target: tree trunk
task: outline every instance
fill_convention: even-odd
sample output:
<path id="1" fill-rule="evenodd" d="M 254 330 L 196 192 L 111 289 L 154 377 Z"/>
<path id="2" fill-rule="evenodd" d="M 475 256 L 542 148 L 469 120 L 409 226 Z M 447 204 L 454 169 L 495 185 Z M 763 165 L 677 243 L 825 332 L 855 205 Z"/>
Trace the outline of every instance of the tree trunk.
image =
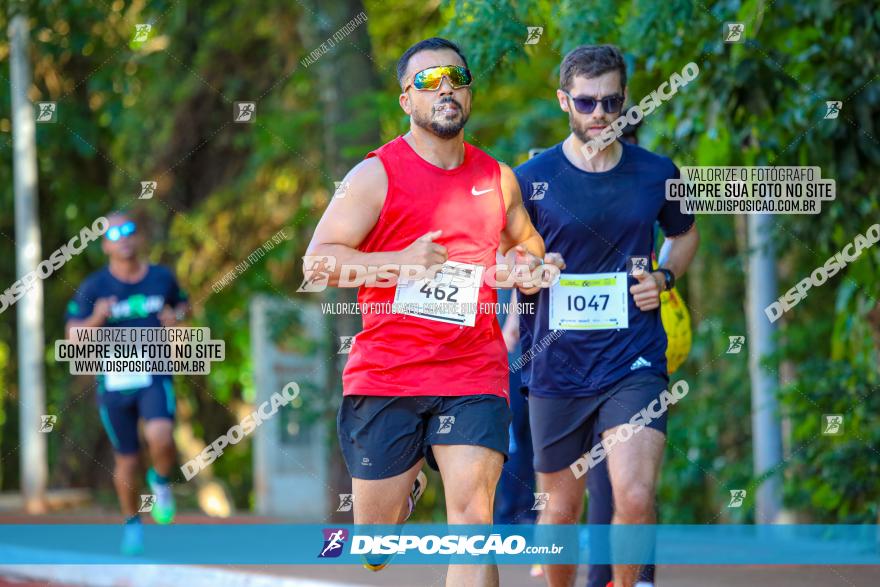
<path id="1" fill-rule="evenodd" d="M 307 55 L 325 43 L 335 45 L 313 62 L 300 62 L 299 69 L 317 77 L 322 114 L 324 165 L 327 174 L 334 181 L 341 181 L 347 172 L 371 149 L 379 146 L 381 138 L 377 116 L 366 97 L 379 88 L 379 81 L 371 57 L 371 49 L 366 22 L 360 23 L 349 33 L 339 30 L 365 10 L 361 0 L 338 0 L 331 3 L 314 0 L 304 0 L 302 4 L 306 9 L 299 31 Z M 338 450 L 332 450 L 329 484 L 330 488 L 331 520 L 338 522 L 345 521 L 350 514 L 336 513 L 340 493 L 350 493 L 351 481 Z M 338 345 L 339 337 L 355 335 L 361 328 L 360 316 L 343 314 L 327 319 L 327 325 L 333 336 L 332 343 Z M 347 355 L 338 353 L 332 363 L 327 393 L 341 394 L 341 376 Z M 329 302 L 356 302 L 356 289 L 334 289 L 326 293 Z M 331 426 L 331 445 L 337 447 L 335 426 Z M 335 185 L 327 185 L 329 193 L 334 193 Z M 335 422 L 335 415 L 328 414 L 328 421 Z M 345 38 L 333 38 L 338 31 Z"/>

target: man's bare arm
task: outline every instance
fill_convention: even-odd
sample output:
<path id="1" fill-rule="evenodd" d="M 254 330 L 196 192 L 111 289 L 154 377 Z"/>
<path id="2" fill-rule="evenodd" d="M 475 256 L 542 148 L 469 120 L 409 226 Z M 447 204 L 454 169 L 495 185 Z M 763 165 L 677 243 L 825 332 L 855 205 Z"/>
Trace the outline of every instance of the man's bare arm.
<path id="1" fill-rule="evenodd" d="M 73 329 L 77 328 L 92 327 L 100 327 L 104 326 L 111 313 L 111 310 L 116 301 L 115 295 L 107 298 L 98 298 L 95 302 L 92 312 L 89 316 L 81 319 L 71 318 L 65 322 L 65 338 L 74 342 L 79 342 L 79 336 L 73 336 Z"/>
<path id="2" fill-rule="evenodd" d="M 519 184 L 511 168 L 505 164 L 501 164 L 501 182 L 506 208 L 507 221 L 505 228 L 502 232 L 500 250 L 504 256 L 514 247 L 521 246 L 527 251 L 538 258 L 543 258 L 545 251 L 544 241 L 533 225 L 524 206 Z"/>
<path id="3" fill-rule="evenodd" d="M 506 164 L 501 164 L 501 183 L 507 210 L 507 222 L 505 228 L 502 232 L 499 250 L 505 255 L 512 250 L 516 251 L 515 262 L 518 266 L 526 263 L 531 271 L 541 264 L 545 263 L 554 265 L 561 270 L 565 268 L 564 259 L 557 253 L 547 253 L 543 239 L 534 226 L 523 203 L 521 191 L 517 180 L 513 171 Z M 524 287 L 517 285 L 523 294 L 530 295 L 539 291 L 542 286 Z M 498 276 L 504 276 L 504 271 L 498 271 Z"/>
<path id="4" fill-rule="evenodd" d="M 677 279 L 683 275 L 691 263 L 695 255 L 698 248 L 700 238 L 696 223 L 695 223 L 685 232 L 673 237 L 666 237 L 660 251 L 658 264 L 660 268 L 670 269 Z"/>
<path id="5" fill-rule="evenodd" d="M 683 274 L 694 258 L 699 242 L 699 234 L 695 223 L 687 232 L 673 237 L 666 237 L 659 255 L 659 267 L 670 270 L 677 279 Z M 643 311 L 654 310 L 660 306 L 660 293 L 666 289 L 666 282 L 664 274 L 660 270 L 635 276 L 639 283 L 630 287 L 635 304 Z"/>
<path id="6" fill-rule="evenodd" d="M 384 204 L 388 188 L 388 179 L 383 165 L 378 158 L 371 158 L 363 161 L 353 168 L 342 182 L 345 187 L 343 197 L 333 197 L 319 222 L 306 252 L 306 256 L 333 258 L 333 264 L 323 267 L 329 275 L 328 286 L 355 287 L 358 283 L 344 283 L 340 285 L 339 278 L 343 264 L 374 268 L 359 273 L 359 278 L 369 278 L 378 274 L 378 266 L 410 264 L 427 267 L 445 262 L 447 258 L 446 249 L 432 240 L 440 236 L 440 231 L 428 232 L 402 251 L 389 251 L 366 253 L 356 249 L 376 225 Z M 321 265 L 306 262 L 304 269 L 306 280 L 311 280 L 317 274 L 322 276 Z"/>

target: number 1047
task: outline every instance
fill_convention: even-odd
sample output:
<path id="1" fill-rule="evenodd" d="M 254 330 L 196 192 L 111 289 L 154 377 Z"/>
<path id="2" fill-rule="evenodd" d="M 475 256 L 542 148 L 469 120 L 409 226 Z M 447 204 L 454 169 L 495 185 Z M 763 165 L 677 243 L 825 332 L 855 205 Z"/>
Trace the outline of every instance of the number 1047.
<path id="1" fill-rule="evenodd" d="M 590 298 L 588 303 L 585 296 L 578 295 L 572 296 L 571 295 L 567 296 L 567 307 L 568 311 L 582 311 L 589 307 L 595 311 L 606 310 L 610 296 L 609 294 L 593 294 Z"/>

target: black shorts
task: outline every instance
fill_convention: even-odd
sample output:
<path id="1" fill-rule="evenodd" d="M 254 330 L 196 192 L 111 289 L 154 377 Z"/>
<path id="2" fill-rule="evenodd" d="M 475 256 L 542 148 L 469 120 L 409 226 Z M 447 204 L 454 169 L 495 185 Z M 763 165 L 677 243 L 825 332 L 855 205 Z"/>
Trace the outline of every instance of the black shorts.
<path id="1" fill-rule="evenodd" d="M 344 397 L 337 418 L 338 437 L 347 468 L 353 478 L 372 480 L 389 478 L 405 472 L 424 456 L 433 469 L 438 470 L 430 445 L 478 445 L 497 451 L 507 460 L 511 412 L 506 399 L 495 395 L 399 397 L 351 395 Z"/>
<path id="2" fill-rule="evenodd" d="M 171 376 L 154 376 L 153 375 L 151 384 L 145 388 L 122 391 L 108 391 L 101 375 L 98 380 L 98 402 L 100 418 L 116 453 L 123 454 L 135 454 L 139 453 L 138 420 L 165 419 L 174 420 L 176 403 Z"/>
<path id="3" fill-rule="evenodd" d="M 534 454 L 534 467 L 537 472 L 550 473 L 565 469 L 590 450 L 596 437 L 607 430 L 628 422 L 644 408 L 648 407 L 668 387 L 668 379 L 657 372 L 642 371 L 629 375 L 598 395 L 585 397 L 549 397 L 528 396 L 530 422 Z M 666 433 L 667 411 L 652 420 L 645 426 Z"/>

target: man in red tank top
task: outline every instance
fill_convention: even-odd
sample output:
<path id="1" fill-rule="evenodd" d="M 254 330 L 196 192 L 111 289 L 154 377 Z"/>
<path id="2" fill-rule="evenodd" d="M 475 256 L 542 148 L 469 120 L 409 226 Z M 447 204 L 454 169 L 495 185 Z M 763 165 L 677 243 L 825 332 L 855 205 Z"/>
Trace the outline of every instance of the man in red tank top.
<path id="1" fill-rule="evenodd" d="M 358 295 L 364 327 L 354 340 L 343 376 L 344 397 L 338 416 L 338 437 L 353 484 L 354 524 L 395 524 L 408 518 L 426 483 L 421 469 L 425 460 L 442 475 L 449 524 L 491 524 L 495 488 L 507 453 L 510 416 L 506 351 L 493 307 L 497 298 L 490 280 L 496 252 L 517 251 L 519 264 L 564 266 L 560 255 L 547 253 L 523 206 L 520 188 L 511 169 L 464 141 L 463 129 L 471 109 L 471 76 L 459 47 L 444 39 L 430 38 L 410 47 L 398 62 L 399 104 L 410 118 L 410 131 L 372 152 L 346 175 L 344 197 L 333 197 L 316 229 L 306 256 L 326 259 L 325 264 L 305 266 L 306 283 L 321 277 L 331 286 L 347 287 L 363 282 Z M 461 565 L 450 567 L 446 585 L 498 585 L 497 567 Z M 542 285 L 520 279 L 515 285 L 532 294 Z M 367 567 L 377 571 L 388 563 L 386 557 L 368 561 Z M 420 278 L 410 273 L 411 268 L 432 269 Z M 356 283 L 351 280 L 351 268 L 358 268 Z"/>

